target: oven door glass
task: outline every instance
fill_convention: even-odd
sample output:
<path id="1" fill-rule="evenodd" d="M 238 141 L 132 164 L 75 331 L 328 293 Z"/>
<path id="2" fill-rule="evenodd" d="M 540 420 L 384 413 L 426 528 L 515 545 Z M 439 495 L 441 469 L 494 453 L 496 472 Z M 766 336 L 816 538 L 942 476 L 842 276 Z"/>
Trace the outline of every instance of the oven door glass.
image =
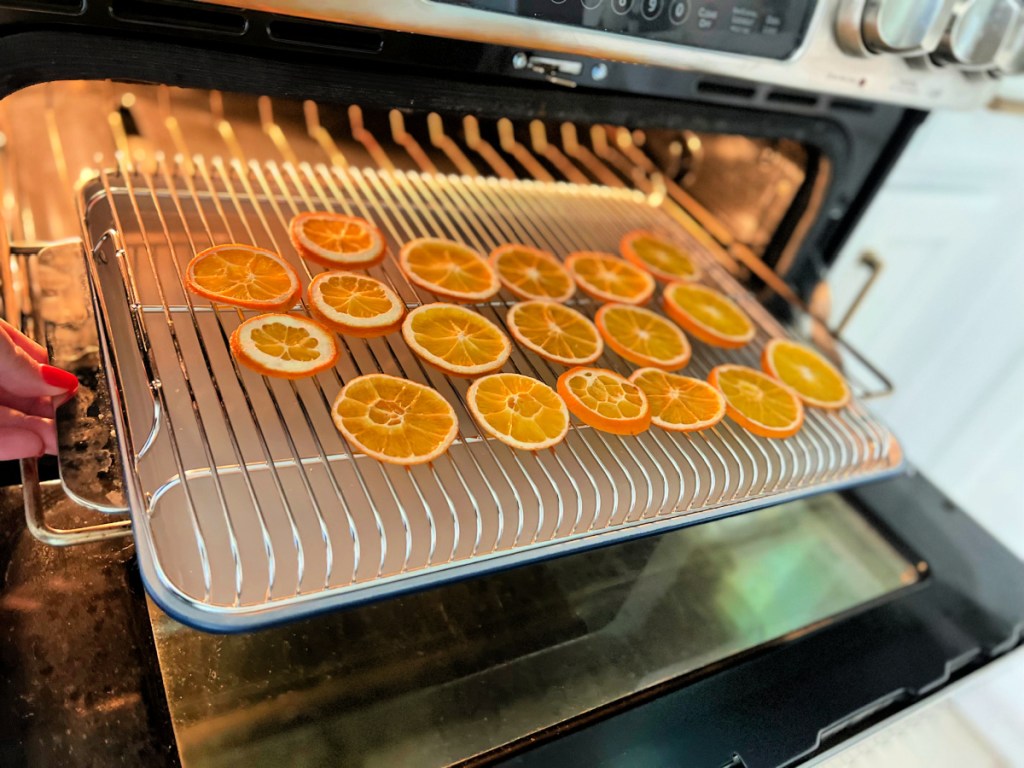
<path id="1" fill-rule="evenodd" d="M 854 610 L 889 598 L 920 581 L 919 565 L 907 559 L 840 495 L 829 494 L 695 527 L 390 600 L 257 633 L 218 637 L 188 629 L 151 606 L 157 649 L 183 765 L 325 765 L 344 755 L 346 764 L 440 766 L 453 764 L 769 643 L 786 640 Z"/>

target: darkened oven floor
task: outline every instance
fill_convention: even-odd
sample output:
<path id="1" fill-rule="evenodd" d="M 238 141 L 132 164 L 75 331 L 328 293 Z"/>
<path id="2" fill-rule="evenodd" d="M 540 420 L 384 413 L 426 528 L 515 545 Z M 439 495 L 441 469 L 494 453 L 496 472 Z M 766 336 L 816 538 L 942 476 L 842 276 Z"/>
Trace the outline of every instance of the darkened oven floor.
<path id="1" fill-rule="evenodd" d="M 6 768 L 25 766 L 83 767 L 108 766 L 159 768 L 178 764 L 141 584 L 132 559 L 133 548 L 127 539 L 62 550 L 53 549 L 32 538 L 24 523 L 20 486 L 0 488 L 0 764 Z M 72 524 L 71 506 L 60 500 L 60 490 L 44 489 L 44 501 L 56 524 Z"/>

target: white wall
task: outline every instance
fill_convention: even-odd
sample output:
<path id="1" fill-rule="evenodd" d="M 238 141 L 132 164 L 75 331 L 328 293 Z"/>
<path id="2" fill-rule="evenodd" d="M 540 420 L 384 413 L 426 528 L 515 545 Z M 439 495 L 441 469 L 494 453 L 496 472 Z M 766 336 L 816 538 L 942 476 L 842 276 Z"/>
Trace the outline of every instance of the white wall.
<path id="1" fill-rule="evenodd" d="M 992 112 L 948 113 L 930 115 L 911 143 L 842 254 L 831 279 L 836 318 L 842 313 L 863 277 L 856 256 L 867 247 L 877 251 L 885 263 L 884 272 L 845 334 L 894 380 L 897 393 L 873 406 L 899 436 L 909 458 L 933 481 L 1024 558 L 1024 117 Z"/>

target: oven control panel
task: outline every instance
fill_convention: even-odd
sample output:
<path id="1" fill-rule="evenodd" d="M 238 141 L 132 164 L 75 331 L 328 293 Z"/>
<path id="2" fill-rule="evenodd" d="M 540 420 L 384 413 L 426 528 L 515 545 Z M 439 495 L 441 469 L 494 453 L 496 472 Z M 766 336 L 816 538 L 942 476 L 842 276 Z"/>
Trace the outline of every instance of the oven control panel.
<path id="1" fill-rule="evenodd" d="M 437 2 L 575 26 L 591 30 L 621 34 L 659 42 L 695 47 L 716 51 L 778 59 L 787 59 L 800 47 L 814 8 L 814 0 L 433 0 Z"/>

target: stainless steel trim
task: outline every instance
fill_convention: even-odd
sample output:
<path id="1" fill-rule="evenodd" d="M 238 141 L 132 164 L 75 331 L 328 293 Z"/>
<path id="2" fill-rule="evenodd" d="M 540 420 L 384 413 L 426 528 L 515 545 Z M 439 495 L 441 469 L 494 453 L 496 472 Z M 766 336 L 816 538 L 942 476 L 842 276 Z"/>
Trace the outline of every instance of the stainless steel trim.
<path id="1" fill-rule="evenodd" d="M 714 74 L 822 93 L 896 103 L 923 108 L 971 108 L 984 105 L 994 96 L 995 84 L 967 80 L 957 71 L 942 68 L 923 73 L 909 69 L 900 57 L 887 55 L 854 58 L 837 43 L 835 23 L 843 0 L 819 0 L 804 43 L 790 60 L 779 61 L 681 46 L 425 0 L 327 0 L 211 0 L 218 3 L 308 18 L 509 46 L 521 52 L 602 58 L 612 71 L 620 61 Z M 578 82 L 590 84 L 586 71 Z"/>

